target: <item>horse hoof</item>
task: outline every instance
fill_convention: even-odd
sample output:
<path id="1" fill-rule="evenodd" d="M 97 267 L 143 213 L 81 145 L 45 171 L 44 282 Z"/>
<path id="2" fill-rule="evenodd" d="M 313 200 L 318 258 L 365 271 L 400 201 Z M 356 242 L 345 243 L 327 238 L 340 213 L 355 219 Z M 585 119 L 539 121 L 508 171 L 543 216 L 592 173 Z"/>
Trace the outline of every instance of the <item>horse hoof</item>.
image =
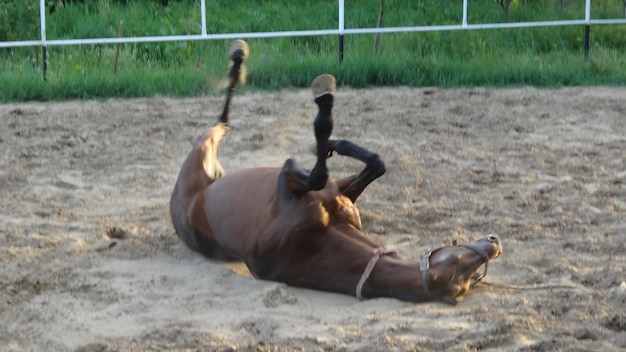
<path id="1" fill-rule="evenodd" d="M 327 94 L 334 95 L 336 88 L 336 80 L 334 76 L 329 74 L 322 74 L 314 79 L 311 84 L 311 88 L 313 93 L 314 100 L 315 99 L 322 96 Z"/>
<path id="2" fill-rule="evenodd" d="M 234 61 L 238 59 L 245 61 L 249 54 L 249 48 L 247 43 L 243 40 L 238 39 L 232 42 L 229 47 L 228 52 L 230 59 Z"/>

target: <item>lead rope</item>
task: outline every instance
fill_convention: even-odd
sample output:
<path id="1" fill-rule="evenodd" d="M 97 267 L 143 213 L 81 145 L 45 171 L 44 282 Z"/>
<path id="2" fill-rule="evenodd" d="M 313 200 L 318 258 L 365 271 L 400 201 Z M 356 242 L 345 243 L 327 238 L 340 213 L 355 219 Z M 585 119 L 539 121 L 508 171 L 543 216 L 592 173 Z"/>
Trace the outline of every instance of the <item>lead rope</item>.
<path id="1" fill-rule="evenodd" d="M 364 284 L 369 277 L 373 269 L 381 256 L 396 253 L 393 251 L 384 249 L 383 247 L 379 247 L 373 250 L 372 255 L 359 281 L 356 288 L 356 296 L 358 300 L 363 300 L 362 293 L 362 288 Z"/>

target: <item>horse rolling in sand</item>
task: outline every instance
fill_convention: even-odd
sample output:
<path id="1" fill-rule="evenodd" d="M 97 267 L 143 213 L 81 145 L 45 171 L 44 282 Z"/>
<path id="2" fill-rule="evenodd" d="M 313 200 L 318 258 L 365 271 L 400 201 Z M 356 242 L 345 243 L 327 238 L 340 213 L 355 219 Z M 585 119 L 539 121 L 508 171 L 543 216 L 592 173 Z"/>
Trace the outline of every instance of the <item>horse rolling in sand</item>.
<path id="1" fill-rule="evenodd" d="M 311 85 L 318 112 L 314 121 L 317 161 L 311 172 L 288 158 L 282 167 L 249 168 L 225 175 L 217 156 L 217 148 L 229 129 L 229 112 L 236 84 L 242 79 L 242 65 L 248 55 L 248 46 L 243 40 L 237 40 L 230 45 L 229 54 L 232 64 L 229 74 L 230 81 L 223 110 L 216 123 L 200 136 L 182 166 L 171 197 L 170 212 L 176 232 L 189 247 L 212 259 L 228 261 L 244 261 L 254 278 L 282 282 L 294 286 L 353 295 L 359 298 L 392 297 L 406 301 L 421 302 L 439 300 L 453 304 L 486 274 L 489 260 L 498 257 L 503 249 L 496 234 L 487 236 L 471 244 L 438 248 L 423 255 L 418 262 L 401 260 L 396 253 L 386 250 L 363 233 L 359 212 L 354 204 L 366 187 L 387 170 L 378 155 L 348 141 L 329 139 L 333 128 L 332 112 L 336 82 L 332 75 L 319 75 Z M 335 153 L 357 159 L 365 163 L 365 167 L 359 174 L 336 180 L 328 176 L 326 159 Z M 484 263 L 485 270 L 483 274 L 476 273 Z"/>

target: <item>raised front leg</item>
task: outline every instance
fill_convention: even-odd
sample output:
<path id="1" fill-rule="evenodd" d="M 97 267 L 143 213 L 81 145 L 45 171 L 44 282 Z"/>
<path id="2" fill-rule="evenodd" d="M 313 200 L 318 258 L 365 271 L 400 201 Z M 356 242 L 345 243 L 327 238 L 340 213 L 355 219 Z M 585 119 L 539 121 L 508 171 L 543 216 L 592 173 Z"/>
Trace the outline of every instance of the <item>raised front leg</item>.
<path id="1" fill-rule="evenodd" d="M 346 140 L 329 140 L 328 143 L 327 155 L 331 155 L 336 152 L 340 155 L 351 157 L 361 161 L 366 164 L 365 168 L 357 175 L 350 176 L 337 181 L 338 186 L 342 194 L 349 198 L 352 202 L 356 202 L 356 200 L 368 185 L 386 172 L 386 169 L 384 164 L 377 154 Z"/>
<path id="2" fill-rule="evenodd" d="M 318 113 L 314 122 L 314 126 L 316 141 L 316 148 L 317 160 L 315 165 L 309 176 L 308 183 L 309 190 L 319 190 L 325 187 L 328 177 L 328 171 L 326 163 L 328 148 L 328 141 L 333 129 L 332 111 L 336 86 L 336 81 L 333 75 L 325 74 L 319 76 L 313 81 L 311 86 L 314 96 L 314 100 L 318 107 Z"/>
<path id="3" fill-rule="evenodd" d="M 318 111 L 314 123 L 314 129 L 316 140 L 316 150 L 317 160 L 313 169 L 308 173 L 299 167 L 291 160 L 286 163 L 282 173 L 286 178 L 285 182 L 289 191 L 294 194 L 302 194 L 307 192 L 320 190 L 324 188 L 328 179 L 328 169 L 326 163 L 328 151 L 328 141 L 333 129 L 332 111 L 336 86 L 336 81 L 333 75 L 328 74 L 324 74 L 315 78 L 311 84 L 314 100 L 318 107 Z"/>

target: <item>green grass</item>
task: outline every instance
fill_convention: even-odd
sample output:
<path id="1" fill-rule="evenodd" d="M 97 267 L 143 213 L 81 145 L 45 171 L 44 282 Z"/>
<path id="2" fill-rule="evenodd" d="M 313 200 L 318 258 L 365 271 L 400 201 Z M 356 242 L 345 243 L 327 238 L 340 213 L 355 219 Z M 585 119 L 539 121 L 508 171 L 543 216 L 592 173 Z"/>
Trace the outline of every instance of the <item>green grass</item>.
<path id="1" fill-rule="evenodd" d="M 248 89 L 270 90 L 295 87 L 306 87 L 316 75 L 329 72 L 337 76 L 339 84 L 355 87 L 382 86 L 484 86 L 495 87 L 528 85 L 554 87 L 569 85 L 626 85 L 626 25 L 597 25 L 591 27 L 591 45 L 588 61 L 583 60 L 583 26 L 441 32 L 395 33 L 381 34 L 378 54 L 374 56 L 374 35 L 346 35 L 343 64 L 338 63 L 338 38 L 334 36 L 250 39 L 251 56 L 248 62 Z M 226 73 L 228 60 L 225 54 L 229 41 L 189 41 L 121 45 L 118 72 L 113 73 L 117 45 L 48 46 L 48 66 L 45 82 L 42 78 L 40 47 L 0 49 L 0 101 L 49 100 L 147 96 L 162 94 L 170 96 L 195 96 L 220 92 L 214 82 Z M 124 20 L 124 36 L 200 34 L 200 15 L 198 1 L 171 1 L 167 7 L 155 1 L 94 0 L 57 6 L 47 17 L 47 39 L 117 37 L 120 21 Z M 337 0 L 260 1 L 226 0 L 207 0 L 207 28 L 209 33 L 326 29 L 338 27 Z M 384 26 L 459 24 L 462 16 L 460 2 L 441 0 L 386 0 Z M 0 0 L 0 40 L 25 40 L 39 37 L 37 0 L 10 1 Z M 530 21 L 584 18 L 584 1 L 566 1 L 563 11 L 559 11 L 557 1 L 535 0 L 525 9 L 521 0 L 511 6 L 514 21 Z M 346 28 L 375 27 L 379 1 L 346 2 Z M 495 1 L 470 1 L 469 23 L 506 22 L 506 17 Z M 593 18 L 621 18 L 622 0 L 594 1 Z"/>

